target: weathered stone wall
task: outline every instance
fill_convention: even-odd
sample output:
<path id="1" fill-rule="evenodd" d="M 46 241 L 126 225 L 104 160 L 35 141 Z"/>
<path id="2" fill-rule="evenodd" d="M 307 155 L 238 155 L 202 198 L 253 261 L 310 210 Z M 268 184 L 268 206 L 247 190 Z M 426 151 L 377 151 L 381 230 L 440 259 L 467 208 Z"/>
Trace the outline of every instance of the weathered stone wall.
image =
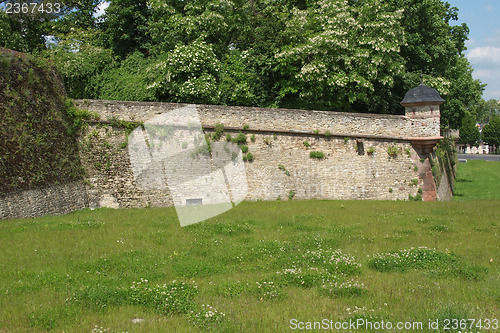
<path id="1" fill-rule="evenodd" d="M 21 218 L 34 217 L 48 215 L 64 214 L 75 210 L 87 208 L 88 206 L 86 190 L 85 185 L 80 181 L 76 181 L 70 183 L 48 186 L 44 188 L 22 191 L 6 195 L 0 198 L 0 219 L 11 218 Z"/>
<path id="2" fill-rule="evenodd" d="M 362 142 L 364 153 L 355 147 L 362 145 L 353 138 L 329 138 L 313 135 L 290 135 L 282 134 L 274 135 L 256 134 L 254 144 L 249 140 L 248 149 L 254 156 L 254 161 L 246 164 L 249 192 L 247 200 L 265 200 L 286 199 L 292 190 L 295 199 L 371 199 L 406 200 L 409 194 L 416 195 L 417 187 L 411 184 L 412 179 L 418 178 L 411 156 L 412 150 L 409 142 L 367 139 Z M 399 148 L 399 155 L 392 157 L 387 154 L 388 146 Z M 309 157 L 311 151 L 323 152 L 326 158 L 318 159 Z M 370 147 L 374 147 L 375 153 L 367 154 Z M 304 145 L 304 140 L 310 143 L 310 148 Z M 285 169 L 279 168 L 281 164 Z"/>
<path id="3" fill-rule="evenodd" d="M 127 149 L 127 135 L 126 130 L 99 123 L 89 126 L 80 139 L 80 146 L 79 150 L 81 162 L 86 172 L 87 193 L 90 208 L 108 207 L 112 208 L 131 207 L 168 206 L 173 204 L 168 189 L 160 190 L 144 190 L 136 186 Z"/>
<path id="4" fill-rule="evenodd" d="M 275 200 L 279 198 L 285 200 L 292 194 L 294 199 L 361 199 L 406 200 L 410 196 L 416 196 L 419 186 L 423 184 L 417 164 L 421 158 L 412 146 L 410 138 L 418 136 L 436 136 L 435 130 L 429 131 L 419 121 L 429 121 L 430 117 L 415 120 L 405 116 L 353 114 L 313 111 L 196 105 L 205 132 L 209 133 L 215 124 L 224 124 L 225 132 L 219 141 L 225 141 L 225 133 L 234 136 L 241 132 L 247 134 L 247 146 L 254 157 L 254 161 L 245 163 L 248 186 L 247 200 Z M 88 190 L 91 207 L 127 207 L 168 206 L 174 204 L 169 190 L 145 190 L 138 188 L 133 176 L 126 146 L 126 135 L 124 131 L 104 124 L 93 124 L 81 139 L 81 160 L 88 174 Z M 142 122 L 147 121 L 162 113 L 186 106 L 184 104 L 102 101 L 76 101 L 79 107 L 99 114 L 103 122 L 113 119 Z M 325 158 L 317 159 L 309 157 L 311 151 L 324 152 Z M 206 188 L 200 183 L 198 191 L 208 193 L 214 189 Z M 389 148 L 396 149 L 397 155 L 391 156 L 388 152 Z M 330 137 L 322 135 L 326 131 L 332 132 Z M 304 140 L 311 146 L 306 147 Z"/>
<path id="5" fill-rule="evenodd" d="M 397 115 L 388 115 L 345 113 L 341 112 L 282 109 L 210 105 L 196 105 L 203 125 L 213 125 L 221 123 L 228 127 L 242 128 L 246 124 L 252 129 L 285 130 L 311 132 L 317 130 L 322 132 L 327 131 L 336 134 L 353 136 L 360 135 L 371 135 L 384 136 L 394 139 L 399 139 L 413 137 L 435 137 L 440 136 L 439 121 L 439 111 L 434 111 L 432 115 L 426 113 L 421 117 L 412 117 Z M 143 102 L 128 102 L 97 100 L 75 100 L 76 106 L 99 114 L 102 120 L 108 120 L 116 118 L 128 121 L 145 121 L 159 114 L 179 108 L 187 104 Z"/>
<path id="6" fill-rule="evenodd" d="M 334 112 L 200 105 L 196 106 L 201 123 L 206 133 L 213 132 L 215 124 L 224 124 L 225 132 L 220 141 L 225 141 L 225 134 L 236 136 L 239 132 L 246 134 L 249 151 L 254 157 L 253 162 L 245 162 L 248 191 L 247 200 L 302 199 L 363 199 L 406 200 L 410 196 L 416 196 L 419 188 L 424 187 L 424 199 L 449 199 L 449 192 L 436 188 L 428 163 L 427 156 L 412 146 L 412 138 L 439 137 L 439 110 L 417 110 L 415 115 L 402 116 L 338 113 Z M 160 114 L 180 108 L 188 104 L 76 100 L 77 107 L 96 113 L 100 116 L 100 121 L 90 124 L 80 137 L 79 144 L 80 159 L 86 173 L 85 184 L 78 182 L 35 190 L 16 193 L 0 199 L 0 218 L 28 217 L 49 214 L 59 214 L 82 208 L 172 206 L 174 201 L 168 187 L 152 189 L 144 189 L 138 186 L 133 173 L 127 143 L 128 134 L 124 128 L 113 126 L 113 119 L 140 122 L 145 122 Z M 213 197 L 217 193 L 207 184 L 196 184 L 197 197 L 204 193 Z M 325 157 L 320 159 L 310 157 L 310 151 L 321 151 Z M 160 168 L 179 163 L 178 156 L 165 162 Z M 201 167 L 215 170 L 214 162 L 209 159 Z M 167 176 L 160 180 L 168 185 Z M 390 149 L 398 154 L 389 154 Z"/>

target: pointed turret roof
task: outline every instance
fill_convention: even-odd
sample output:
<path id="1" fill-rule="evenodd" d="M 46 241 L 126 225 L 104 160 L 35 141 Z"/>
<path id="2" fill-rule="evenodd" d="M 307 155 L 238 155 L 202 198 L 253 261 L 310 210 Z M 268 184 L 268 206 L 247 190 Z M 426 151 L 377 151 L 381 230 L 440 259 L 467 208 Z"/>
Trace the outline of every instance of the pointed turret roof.
<path id="1" fill-rule="evenodd" d="M 404 98 L 401 102 L 402 106 L 410 105 L 441 104 L 445 101 L 436 90 L 425 85 L 424 86 L 423 81 L 419 86 L 410 90 L 406 93 Z"/>

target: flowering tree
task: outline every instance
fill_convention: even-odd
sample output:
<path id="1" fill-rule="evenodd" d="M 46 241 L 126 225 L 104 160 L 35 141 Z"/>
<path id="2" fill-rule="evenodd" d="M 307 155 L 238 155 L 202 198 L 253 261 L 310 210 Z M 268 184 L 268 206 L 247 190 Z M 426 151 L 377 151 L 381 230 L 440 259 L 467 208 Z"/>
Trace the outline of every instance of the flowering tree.
<path id="1" fill-rule="evenodd" d="M 204 103 L 209 103 L 213 104 L 217 103 L 219 99 L 218 82 L 218 75 L 220 68 L 220 62 L 215 55 L 211 47 L 204 42 L 200 41 L 196 41 L 186 46 L 178 46 L 172 51 L 161 55 L 158 62 L 148 69 L 154 73 L 155 81 L 147 88 L 155 90 L 160 99 L 173 102 Z"/>
<path id="2" fill-rule="evenodd" d="M 364 6 L 356 7 L 349 5 L 347 0 L 328 1 L 322 0 L 304 10 L 293 8 L 285 33 L 290 37 L 290 43 L 282 47 L 276 54 L 281 72 L 289 78 L 280 82 L 280 96 L 282 100 L 315 107 L 334 109 L 350 109 L 350 105 L 355 102 L 362 102 L 370 108 L 380 108 L 374 95 L 382 93 L 388 94 L 394 82 L 394 77 L 400 75 L 404 68 L 403 60 L 398 52 L 403 41 L 403 37 L 399 23 L 402 11 L 390 12 L 377 0 L 367 2 Z"/>

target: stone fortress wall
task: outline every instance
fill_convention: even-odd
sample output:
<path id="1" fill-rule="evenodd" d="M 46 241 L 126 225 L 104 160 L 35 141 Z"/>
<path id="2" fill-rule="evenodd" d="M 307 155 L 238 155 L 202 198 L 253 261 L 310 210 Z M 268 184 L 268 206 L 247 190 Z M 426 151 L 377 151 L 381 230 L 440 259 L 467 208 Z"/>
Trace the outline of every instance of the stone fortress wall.
<path id="1" fill-rule="evenodd" d="M 205 105 L 195 105 L 205 133 L 212 133 L 216 124 L 224 124 L 224 134 L 219 141 L 225 141 L 225 134 L 235 137 L 240 132 L 247 136 L 247 145 L 254 158 L 252 162 L 245 162 L 248 189 L 247 200 L 330 199 L 406 200 L 417 195 L 420 188 L 424 200 L 448 200 L 451 196 L 451 190 L 446 181 L 434 182 L 428 157 L 440 136 L 439 123 L 439 107 L 418 106 L 406 109 L 406 115 L 381 115 L 248 107 Z M 62 214 L 77 209 L 107 207 L 116 208 L 162 206 L 172 206 L 174 201 L 168 188 L 146 190 L 139 187 L 134 178 L 127 145 L 127 130 L 117 125 L 120 121 L 143 123 L 163 113 L 177 109 L 188 104 L 91 100 L 74 100 L 75 106 L 99 115 L 99 120 L 91 123 L 80 137 L 79 154 L 86 175 L 83 183 L 55 185 L 47 188 L 11 194 L 0 200 L 0 218 L 32 217 L 50 214 Z M 325 157 L 320 159 L 310 157 L 310 151 L 321 151 Z M 209 185 L 200 184 L 200 192 L 210 193 L 211 189 Z M 397 151 L 397 155 L 389 155 L 391 149 Z M 440 188 L 436 189 L 436 183 L 441 183 Z"/>
<path id="2" fill-rule="evenodd" d="M 407 116 L 342 113 L 335 112 L 206 105 L 195 105 L 206 134 L 212 132 L 216 124 L 224 124 L 224 134 L 219 141 L 225 141 L 225 135 L 229 133 L 234 137 L 241 132 L 247 136 L 247 145 L 254 158 L 252 162 L 245 162 L 248 190 L 247 200 L 286 200 L 293 195 L 293 199 L 354 199 L 407 200 L 409 196 L 416 196 L 420 187 L 425 200 L 445 199 L 448 195 L 446 189 L 438 196 L 425 150 L 417 148 L 420 141 L 439 139 L 439 110 L 417 110 L 416 115 L 410 111 Z M 131 207 L 170 206 L 174 203 L 168 190 L 142 190 L 135 183 L 126 147 L 127 135 L 123 129 L 106 125 L 121 120 L 135 122 L 145 122 L 160 114 L 180 108 L 188 104 L 88 100 L 75 100 L 76 106 L 99 115 L 99 121 L 92 124 L 81 138 L 81 160 L 87 172 L 87 190 L 90 208 L 107 207 Z M 324 152 L 325 158 L 321 159 L 311 158 L 310 151 Z M 397 155 L 391 156 L 387 150 L 396 148 Z M 200 183 L 201 191 L 210 192 L 210 188 L 204 189 Z M 310 143 L 308 148 L 304 142 Z"/>

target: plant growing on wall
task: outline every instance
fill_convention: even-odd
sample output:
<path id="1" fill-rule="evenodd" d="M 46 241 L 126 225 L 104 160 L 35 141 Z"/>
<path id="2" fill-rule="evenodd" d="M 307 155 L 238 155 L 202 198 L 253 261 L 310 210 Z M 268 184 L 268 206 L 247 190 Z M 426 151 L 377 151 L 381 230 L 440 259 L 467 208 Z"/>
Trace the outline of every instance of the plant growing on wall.
<path id="1" fill-rule="evenodd" d="M 284 167 L 285 166 L 280 164 L 278 167 L 280 170 L 284 171 L 287 176 L 290 176 L 290 172 Z"/>
<path id="2" fill-rule="evenodd" d="M 234 142 L 232 143 L 238 143 L 236 144 L 241 145 L 247 142 L 247 138 L 245 134 L 241 133 L 238 133 L 238 135 L 230 141 Z"/>
<path id="3" fill-rule="evenodd" d="M 254 157 L 252 153 L 249 153 L 243 156 L 243 161 L 248 162 L 246 161 L 251 162 L 254 160 Z"/>
<path id="4" fill-rule="evenodd" d="M 218 141 L 221 137 L 224 131 L 224 125 L 219 123 L 217 124 L 216 124 L 214 128 L 214 132 L 212 136 L 213 141 Z"/>
<path id="5" fill-rule="evenodd" d="M 367 154 L 369 155 L 373 155 L 376 151 L 375 147 L 371 146 L 367 149 Z"/>
<path id="6" fill-rule="evenodd" d="M 304 140 L 303 143 L 304 146 L 308 148 L 310 147 L 310 143 L 308 141 Z"/>
<path id="7" fill-rule="evenodd" d="M 312 151 L 311 150 L 310 155 L 311 158 L 322 159 L 325 157 L 324 153 L 320 151 Z"/>
<path id="8" fill-rule="evenodd" d="M 325 131 L 324 134 L 325 137 L 327 138 L 332 136 L 331 132 L 329 131 Z"/>
<path id="9" fill-rule="evenodd" d="M 410 156 L 411 158 L 411 150 L 409 148 L 405 148 L 405 152 L 409 158 Z"/>
<path id="10" fill-rule="evenodd" d="M 407 198 L 411 201 L 423 201 L 423 196 L 422 198 L 423 191 L 420 187 L 417 192 L 417 194 L 414 198 L 412 195 L 407 196 L 409 197 Z"/>
<path id="11" fill-rule="evenodd" d="M 395 146 L 390 146 L 388 147 L 387 148 L 387 152 L 389 156 L 393 158 L 397 157 L 400 153 L 400 149 Z"/>

